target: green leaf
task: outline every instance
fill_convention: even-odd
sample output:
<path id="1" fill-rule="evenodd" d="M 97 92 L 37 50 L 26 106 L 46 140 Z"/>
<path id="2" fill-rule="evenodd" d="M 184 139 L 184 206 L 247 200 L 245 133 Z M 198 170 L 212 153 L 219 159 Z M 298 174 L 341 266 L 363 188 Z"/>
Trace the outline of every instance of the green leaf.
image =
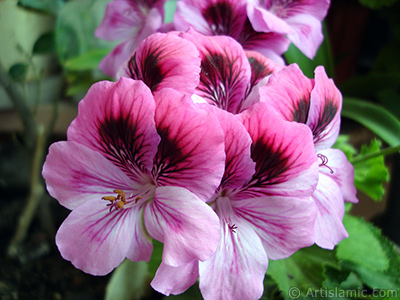
<path id="1" fill-rule="evenodd" d="M 28 69 L 28 65 L 24 63 L 17 63 L 13 65 L 12 65 L 9 70 L 9 74 L 12 79 L 19 82 L 23 82 L 25 80 L 27 73 Z"/>
<path id="2" fill-rule="evenodd" d="M 334 145 L 333 144 L 333 148 L 339 149 L 346 155 L 347 159 L 351 161 L 354 155 L 357 154 L 357 150 L 349 143 L 350 136 L 346 135 L 339 135 Z"/>
<path id="3" fill-rule="evenodd" d="M 32 53 L 35 54 L 44 54 L 52 52 L 55 50 L 54 33 L 55 32 L 48 32 L 43 34 L 42 34 L 35 43 L 33 47 Z"/>
<path id="4" fill-rule="evenodd" d="M 369 223 L 359 218 L 345 214 L 344 224 L 349 234 L 349 238 L 340 242 L 337 247 L 337 256 L 341 261 L 340 266 L 344 272 L 353 272 L 357 274 L 364 284 L 368 286 L 372 289 L 398 289 L 400 286 L 400 258 L 399 254 L 395 249 L 393 244 L 382 235 L 380 230 Z"/>
<path id="5" fill-rule="evenodd" d="M 392 6 L 398 0 L 359 0 L 360 3 L 365 6 L 371 9 L 380 9 L 383 7 L 388 6 Z"/>
<path id="6" fill-rule="evenodd" d="M 400 121 L 387 110 L 380 106 L 361 99 L 344 97 L 343 101 L 342 116 L 356 121 L 365 126 L 380 137 L 391 146 L 396 146 L 400 144 Z"/>
<path id="7" fill-rule="evenodd" d="M 174 16 L 177 6 L 177 0 L 170 0 L 166 2 L 164 6 L 165 14 L 164 23 L 169 23 L 173 22 Z"/>
<path id="8" fill-rule="evenodd" d="M 149 268 L 149 273 L 152 278 L 153 278 L 157 270 L 161 263 L 162 259 L 163 248 L 163 244 L 162 243 L 158 241 L 153 239 L 153 250 L 151 258 L 148 264 Z"/>
<path id="9" fill-rule="evenodd" d="M 167 297 L 166 296 L 161 299 L 165 300 L 202 300 L 203 298 L 200 292 L 198 284 L 195 284 L 182 294 L 178 295 L 171 295 Z"/>
<path id="10" fill-rule="evenodd" d="M 148 287 L 148 276 L 147 263 L 142 261 L 140 262 L 135 262 L 125 259 L 113 272 L 110 280 L 106 288 L 105 300 L 124 299 L 141 299 L 145 292 Z"/>
<path id="11" fill-rule="evenodd" d="M 60 61 L 63 64 L 70 59 L 78 56 L 95 49 L 112 49 L 116 44 L 108 42 L 95 37 L 94 34 L 95 30 L 100 24 L 104 14 L 106 4 L 111 0 L 70 0 L 63 6 L 59 13 L 56 24 L 56 51 Z"/>
<path id="12" fill-rule="evenodd" d="M 50 13 L 56 14 L 60 8 L 61 8 L 65 1 L 61 0 L 18 0 L 18 5 L 28 8 L 43 11 Z"/>
<path id="13" fill-rule="evenodd" d="M 359 266 L 375 271 L 382 272 L 388 269 L 389 265 L 389 260 L 380 243 L 380 241 L 375 235 L 374 227 L 370 224 L 360 218 L 348 215 L 344 216 L 343 223 L 350 237 L 344 240 L 343 240 L 338 244 L 336 253 L 339 260 L 344 260 L 349 261 Z"/>
<path id="14" fill-rule="evenodd" d="M 267 274 L 271 276 L 277 284 L 280 291 L 285 299 L 291 299 L 292 293 L 299 291 L 302 297 L 306 297 L 310 291 L 321 288 L 324 280 L 323 271 L 325 266 L 336 266 L 337 262 L 334 251 L 322 249 L 314 245 L 314 246 L 302 249 L 301 249 L 288 258 L 276 261 L 270 261 Z"/>
<path id="15" fill-rule="evenodd" d="M 67 60 L 64 65 L 65 69 L 69 70 L 70 71 L 84 71 L 97 69 L 100 62 L 109 52 L 109 49 L 94 49 L 82 54 L 78 56 Z"/>
<path id="16" fill-rule="evenodd" d="M 383 183 L 389 181 L 389 172 L 384 163 L 384 156 L 378 156 L 361 162 L 353 164 L 354 168 L 354 184 L 357 189 L 361 190 L 374 200 L 376 201 L 381 200 L 385 192 L 383 185 Z M 376 139 L 371 141 L 370 146 L 363 145 L 361 149 L 360 156 L 362 157 L 369 154 L 379 152 L 381 149 L 381 142 Z"/>

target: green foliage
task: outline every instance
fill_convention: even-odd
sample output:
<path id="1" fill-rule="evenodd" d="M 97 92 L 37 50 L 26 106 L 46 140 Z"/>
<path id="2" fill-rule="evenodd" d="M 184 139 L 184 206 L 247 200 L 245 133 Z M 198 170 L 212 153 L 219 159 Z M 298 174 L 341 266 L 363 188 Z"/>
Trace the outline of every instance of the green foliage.
<path id="1" fill-rule="evenodd" d="M 291 293 L 294 287 L 300 290 L 301 295 L 305 296 L 312 289 L 316 289 L 321 287 L 324 280 L 323 271 L 326 266 L 330 266 L 335 267 L 338 263 L 334 252 L 332 251 L 322 249 L 316 246 L 312 246 L 312 247 L 301 249 L 288 258 L 283 260 L 274 261 L 270 261 L 267 273 L 276 282 L 278 287 L 281 292 L 284 299 L 291 299 Z"/>
<path id="2" fill-rule="evenodd" d="M 109 49 L 96 49 L 92 50 L 89 50 L 89 51 L 78 56 L 70 59 L 65 62 L 64 66 L 66 70 L 73 71 L 88 71 L 92 70 L 97 69 L 99 64 L 104 57 L 109 53 Z"/>
<path id="3" fill-rule="evenodd" d="M 364 192 L 374 200 L 381 200 L 383 196 L 385 191 L 383 187 L 383 183 L 389 181 L 389 172 L 384 163 L 384 156 L 378 156 L 355 164 L 354 165 L 355 172 L 354 177 L 354 183 L 357 189 Z M 381 143 L 378 139 L 374 139 L 369 146 L 363 145 L 360 153 L 361 157 L 369 154 L 379 152 L 381 149 Z"/>
<path id="4" fill-rule="evenodd" d="M 94 34 L 95 29 L 99 26 L 103 17 L 106 4 L 111 0 L 70 0 L 60 9 L 56 24 L 56 50 L 60 61 L 63 65 L 68 60 L 83 54 L 94 49 L 111 49 L 112 45 L 109 43 L 95 37 Z"/>
<path id="5" fill-rule="evenodd" d="M 287 259 L 271 262 L 267 274 L 265 286 L 270 287 L 264 292 L 268 294 L 273 290 L 272 278 L 280 294 L 264 299 L 323 299 L 360 299 L 361 292 L 366 293 L 365 297 L 371 297 L 371 291 L 377 289 L 381 290 L 390 289 L 398 292 L 400 296 L 400 257 L 393 244 L 385 238 L 377 228 L 360 218 L 345 214 L 343 222 L 349 234 L 348 238 L 340 242 L 334 250 L 322 249 L 314 246 L 300 250 Z M 395 299 L 388 293 L 387 299 Z"/>
<path id="6" fill-rule="evenodd" d="M 55 14 L 61 8 L 64 3 L 64 0 L 18 0 L 18 5 L 28 8 Z"/>
<path id="7" fill-rule="evenodd" d="M 173 22 L 174 14 L 176 10 L 177 4 L 177 0 L 170 0 L 166 2 L 164 6 L 165 12 L 165 14 L 164 19 L 165 17 L 164 23 L 169 23 Z"/>
<path id="8" fill-rule="evenodd" d="M 365 6 L 371 9 L 380 9 L 386 6 L 391 6 L 397 2 L 399 0 L 359 0 L 360 3 Z"/>
<path id="9" fill-rule="evenodd" d="M 357 150 L 349 143 L 349 136 L 339 136 L 334 146 L 334 147 L 343 151 L 350 162 L 353 162 L 354 170 L 354 184 L 357 189 L 363 192 L 375 201 L 381 200 L 385 191 L 382 183 L 389 181 L 389 172 L 384 162 L 384 157 L 380 155 L 370 158 L 368 156 L 375 153 L 379 153 L 381 150 L 381 142 L 377 139 L 372 140 L 369 146 L 363 145 L 359 154 L 357 154 Z"/>
<path id="10" fill-rule="evenodd" d="M 381 106 L 377 105 L 365 100 L 353 98 L 344 97 L 342 112 L 342 116 L 357 121 L 376 134 L 391 146 L 395 146 L 400 145 L 400 121 L 387 110 Z"/>
<path id="11" fill-rule="evenodd" d="M 35 43 L 33 47 L 32 54 L 45 54 L 50 53 L 55 51 L 54 34 L 54 32 L 49 32 L 42 34 Z"/>
<path id="12" fill-rule="evenodd" d="M 13 65 L 12 65 L 9 70 L 8 72 L 11 78 L 16 81 L 21 82 L 22 82 L 25 80 L 27 73 L 28 69 L 28 65 L 24 63 L 17 63 Z"/>

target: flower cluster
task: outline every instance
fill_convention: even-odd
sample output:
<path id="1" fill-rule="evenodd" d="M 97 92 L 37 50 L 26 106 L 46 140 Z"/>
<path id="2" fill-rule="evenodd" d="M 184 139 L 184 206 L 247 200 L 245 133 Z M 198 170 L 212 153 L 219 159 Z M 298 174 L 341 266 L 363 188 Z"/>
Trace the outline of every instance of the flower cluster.
<path id="1" fill-rule="evenodd" d="M 94 84 L 80 103 L 78 116 L 69 127 L 66 140 L 51 145 L 43 170 L 49 193 L 72 212 L 57 231 L 56 242 L 62 256 L 78 268 L 90 274 L 101 275 L 109 273 L 126 258 L 135 261 L 148 261 L 152 253 L 152 238 L 164 244 L 161 264 L 151 284 L 154 289 L 166 295 L 182 293 L 199 279 L 200 288 L 204 299 L 259 299 L 263 292 L 263 281 L 269 260 L 284 259 L 300 249 L 315 244 L 330 249 L 348 235 L 342 224 L 345 201 L 356 202 L 353 169 L 342 152 L 331 148 L 339 133 L 342 96 L 322 67 L 315 69 L 315 79 L 306 78 L 296 64 L 285 66 L 275 59 L 285 47 L 279 44 L 291 40 L 312 55 L 320 41 L 320 21 L 326 14 L 329 1 L 283 1 L 179 0 L 174 31 L 153 33 L 161 28 L 163 1 L 115 0 L 108 5 L 105 19 L 96 33 L 100 36 L 128 38 L 103 62 L 102 67 L 113 65 L 116 82 L 105 81 Z M 116 57 L 116 52 L 129 54 Z M 272 46 L 262 38 L 271 39 Z"/>

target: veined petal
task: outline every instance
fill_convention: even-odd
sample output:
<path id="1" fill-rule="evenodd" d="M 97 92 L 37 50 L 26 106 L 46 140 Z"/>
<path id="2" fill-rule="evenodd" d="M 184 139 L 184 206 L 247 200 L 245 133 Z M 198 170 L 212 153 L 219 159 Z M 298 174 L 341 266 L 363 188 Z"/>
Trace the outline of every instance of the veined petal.
<path id="1" fill-rule="evenodd" d="M 260 88 L 261 101 L 266 102 L 269 106 L 274 108 L 285 120 L 298 122 L 306 124 L 308 120 L 310 105 L 310 96 L 313 86 L 313 82 L 303 74 L 297 64 L 292 64 L 282 69 L 281 71 L 274 74 L 269 78 L 268 84 Z"/>
<path id="2" fill-rule="evenodd" d="M 124 260 L 134 240 L 134 235 L 136 223 L 136 219 L 139 218 L 139 211 L 132 208 L 115 211 L 110 213 L 103 200 L 93 200 L 85 203 L 73 210 L 60 227 L 56 236 L 56 243 L 63 258 L 70 261 L 77 268 L 87 273 L 94 275 L 104 275 L 110 272 Z"/>
<path id="3" fill-rule="evenodd" d="M 283 53 L 286 52 L 290 44 L 290 42 L 286 37 L 281 34 L 274 32 L 258 32 L 254 30 L 249 20 L 247 18 L 242 29 L 238 38 L 237 37 L 238 42 L 242 45 L 245 50 L 249 50 L 256 51 L 279 64 L 284 65 L 285 63 L 282 57 Z"/>
<path id="4" fill-rule="evenodd" d="M 322 26 L 320 21 L 308 15 L 298 15 L 291 18 L 287 19 L 287 21 L 291 26 L 294 30 L 294 33 L 288 35 L 288 37 L 299 50 L 310 59 L 313 59 L 319 47 L 323 40 Z"/>
<path id="5" fill-rule="evenodd" d="M 256 5 L 250 0 L 246 8 L 248 17 L 255 31 L 262 32 L 273 32 L 282 34 L 287 35 L 293 33 L 293 29 L 283 20 L 277 16 L 273 13 L 260 6 Z"/>
<path id="6" fill-rule="evenodd" d="M 143 24 L 146 16 L 143 12 L 144 8 L 141 7 L 140 1 L 124 0 L 116 0 L 107 4 L 105 14 L 101 24 L 95 31 L 95 35 L 100 38 L 111 41 L 123 39 L 136 35 Z"/>
<path id="7" fill-rule="evenodd" d="M 103 59 L 99 66 L 99 67 L 107 76 L 115 77 L 119 69 L 127 59 L 131 56 L 133 51 L 137 48 L 139 43 L 162 27 L 163 17 L 162 9 L 160 10 L 160 6 L 163 7 L 164 0 L 156 2 L 156 7 L 151 8 L 147 13 L 147 17 L 142 20 L 141 28 L 133 35 L 127 38 L 122 42 L 108 55 Z"/>
<path id="8" fill-rule="evenodd" d="M 345 155 L 341 150 L 335 149 L 328 149 L 319 151 L 319 153 L 326 157 L 326 167 L 320 166 L 320 172 L 331 178 L 338 186 L 343 196 L 344 201 L 348 202 L 357 203 L 358 201 L 357 196 L 356 198 L 357 191 L 354 185 L 354 168 L 350 162 L 347 159 Z"/>
<path id="9" fill-rule="evenodd" d="M 262 196 L 260 195 L 310 196 L 314 190 L 316 186 L 318 178 L 318 166 L 311 134 L 311 132 L 307 126 L 293 122 L 288 122 L 284 120 L 277 114 L 264 102 L 258 102 L 240 115 L 241 120 L 249 133 L 253 142 L 251 150 L 251 156 L 256 165 L 256 171 L 251 180 L 246 185 L 242 193 Z"/>
<path id="10" fill-rule="evenodd" d="M 238 216 L 244 219 L 252 225 L 252 227 L 261 239 L 268 256 L 271 259 L 281 259 L 286 258 L 299 249 L 304 247 L 311 246 L 314 242 L 314 227 L 317 213 L 315 203 L 308 197 L 294 197 L 268 196 L 264 197 L 242 199 L 238 198 L 232 200 L 232 204 Z"/>
<path id="11" fill-rule="evenodd" d="M 208 37 L 191 30 L 181 36 L 194 43 L 197 47 L 200 53 L 201 61 L 200 83 L 195 92 L 198 95 L 206 99 L 209 103 L 232 113 L 238 113 L 245 96 L 247 88 L 250 82 L 251 74 L 251 70 L 250 65 L 241 45 L 231 38 L 224 36 L 220 36 Z"/>
<path id="12" fill-rule="evenodd" d="M 240 33 L 246 18 L 245 1 L 243 0 L 214 0 L 210 1 L 196 0 L 182 0 L 177 3 L 177 10 L 174 22 L 177 29 L 183 31 L 187 30 L 190 26 L 200 33 L 210 36 L 217 35 L 226 35 L 237 39 Z"/>
<path id="13" fill-rule="evenodd" d="M 246 130 L 239 120 L 233 115 L 225 111 L 218 108 L 209 106 L 209 107 L 218 118 L 225 135 L 225 149 L 226 155 L 225 172 L 221 182 L 221 188 L 231 188 L 233 189 L 242 187 L 246 182 L 250 180 L 255 171 L 255 163 L 251 160 L 250 147 L 252 142 L 250 137 Z"/>
<path id="14" fill-rule="evenodd" d="M 220 227 L 218 217 L 210 207 L 194 194 L 187 190 L 180 187 L 165 186 L 156 188 L 154 199 L 144 210 L 144 218 L 146 229 L 152 237 L 164 243 L 163 256 L 163 262 L 168 265 L 175 267 L 184 265 L 192 262 L 198 260 L 204 261 L 211 257 L 218 245 L 220 238 Z"/>
<path id="15" fill-rule="evenodd" d="M 347 231 L 344 227 L 342 222 L 344 214 L 344 201 L 340 189 L 333 179 L 321 172 L 320 175 L 317 187 L 312 196 L 312 198 L 316 205 L 318 212 L 315 225 L 315 243 L 322 248 L 332 249 L 343 239 L 348 237 Z"/>
<path id="16" fill-rule="evenodd" d="M 100 62 L 99 67 L 100 70 L 107 75 L 111 77 L 115 77 L 119 69 L 123 64 L 129 57 L 134 50 L 138 45 L 138 39 L 127 39 L 119 44 Z"/>
<path id="17" fill-rule="evenodd" d="M 120 169 L 98 152 L 94 151 L 83 145 L 69 141 L 61 141 L 51 145 L 49 149 L 49 153 L 44 164 L 42 174 L 46 181 L 46 185 L 50 195 L 56 199 L 64 206 L 71 210 L 90 200 L 102 199 L 101 197 L 112 193 L 114 189 L 128 190 L 134 187 L 135 183 Z"/>
<path id="18" fill-rule="evenodd" d="M 328 9 L 330 4 L 330 0 L 291 0 L 287 1 L 275 0 L 264 1 L 256 0 L 250 0 L 247 6 L 247 14 L 255 30 L 262 32 L 274 32 L 287 35 L 292 42 L 308 57 L 313 58 L 322 40 L 321 22 L 326 15 Z"/>
<path id="19" fill-rule="evenodd" d="M 200 59 L 199 54 L 196 48 L 192 43 L 181 38 L 174 34 L 166 34 L 156 33 L 141 42 L 133 56 L 128 61 L 118 72 L 117 77 L 124 76 L 143 81 L 153 92 L 158 91 L 166 87 L 173 88 L 184 93 L 192 94 L 199 81 L 200 65 Z"/>
<path id="20" fill-rule="evenodd" d="M 156 116 L 156 122 L 158 133 L 161 137 L 161 141 L 157 152 L 153 174 L 158 184 L 162 186 L 179 186 L 188 189 L 206 202 L 212 196 L 219 185 L 224 172 L 225 164 L 224 135 L 217 118 L 210 112 L 193 103 L 189 96 L 185 96 L 171 89 L 164 89 L 154 95 L 157 103 Z"/>
<path id="21" fill-rule="evenodd" d="M 252 105 L 260 101 L 260 94 L 259 89 L 267 83 L 271 75 L 281 70 L 284 67 L 271 59 L 269 59 L 262 55 L 258 52 L 254 51 L 244 51 L 249 61 L 251 68 L 251 80 L 246 92 L 246 98 L 242 105 L 242 111 L 249 108 Z"/>
<path id="22" fill-rule="evenodd" d="M 199 276 L 199 264 L 198 260 L 193 262 L 182 266 L 177 267 L 173 267 L 166 264 L 162 262 L 157 271 L 154 278 L 151 283 L 151 286 L 157 291 L 167 296 L 171 294 L 176 295 L 183 293 L 185 291 L 196 282 Z"/>
<path id="23" fill-rule="evenodd" d="M 335 85 L 332 79 L 328 78 L 323 67 L 321 65 L 315 69 L 315 85 L 311 93 L 310 108 L 307 124 L 313 131 L 314 141 L 317 152 L 321 150 L 330 148 L 336 140 L 340 129 L 340 114 L 342 103 L 342 97 L 340 92 Z"/>
<path id="24" fill-rule="evenodd" d="M 84 145 L 100 153 L 124 171 L 128 176 L 137 181 L 141 179 L 141 174 L 150 172 L 160 139 L 156 131 L 154 116 L 155 112 L 155 104 L 153 96 L 147 86 L 142 82 L 122 77 L 118 82 L 114 83 L 105 81 L 94 84 L 89 90 L 86 96 L 79 104 L 79 112 L 77 117 L 71 124 L 67 133 L 69 141 L 74 141 Z"/>
<path id="25" fill-rule="evenodd" d="M 227 224 L 223 224 L 221 228 L 222 236 L 219 247 L 213 257 L 204 262 L 200 262 L 200 290 L 205 300 L 217 299 L 226 300 L 238 299 L 242 300 L 259 299 L 263 293 L 263 282 L 268 263 L 267 255 L 258 236 L 250 226 L 244 221 L 239 219 L 232 219 L 236 226 L 234 230 Z"/>

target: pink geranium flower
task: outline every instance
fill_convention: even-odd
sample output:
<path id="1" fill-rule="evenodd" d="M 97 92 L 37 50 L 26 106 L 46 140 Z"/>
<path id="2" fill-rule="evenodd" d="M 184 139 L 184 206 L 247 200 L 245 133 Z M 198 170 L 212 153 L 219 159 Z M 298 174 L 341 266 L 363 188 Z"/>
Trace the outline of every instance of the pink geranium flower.
<path id="1" fill-rule="evenodd" d="M 260 89 L 261 99 L 278 112 L 285 120 L 307 124 L 313 133 L 316 156 L 319 160 L 319 180 L 316 190 L 312 196 L 318 207 L 318 214 L 315 232 L 315 241 L 321 247 L 331 249 L 341 240 L 347 237 L 348 235 L 342 223 L 344 212 L 344 201 L 357 202 L 356 190 L 353 184 L 354 176 L 354 170 L 344 154 L 340 150 L 331 148 L 337 138 L 340 128 L 340 114 L 342 103 L 342 96 L 332 80 L 328 78 L 323 67 L 317 67 L 315 71 L 315 80 L 309 79 L 305 76 L 297 65 L 293 64 L 285 68 L 271 77 L 267 85 Z"/>
<path id="2" fill-rule="evenodd" d="M 99 275 L 107 274 L 127 257 L 134 261 L 149 261 L 152 251 L 152 237 L 164 243 L 163 264 L 170 266 L 185 265 L 195 260 L 206 260 L 213 254 L 220 240 L 219 218 L 205 202 L 214 194 L 223 174 L 225 161 L 223 131 L 214 115 L 193 105 L 190 99 L 171 89 L 165 89 L 153 96 L 149 88 L 141 82 L 122 77 L 117 83 L 105 81 L 94 84 L 79 105 L 79 114 L 68 129 L 68 140 L 51 145 L 43 170 L 49 193 L 63 205 L 72 211 L 60 227 L 56 236 L 56 242 L 62 256 L 78 268 L 90 274 Z"/>
<path id="3" fill-rule="evenodd" d="M 207 261 L 198 263 L 194 262 L 185 266 L 173 267 L 164 265 L 160 267 L 152 283 L 153 288 L 167 295 L 181 293 L 196 281 L 200 275 L 200 288 L 204 299 L 222 299 L 237 300 L 259 299 L 263 292 L 263 282 L 269 259 L 279 259 L 286 258 L 299 249 L 313 244 L 316 207 L 310 197 L 314 190 L 318 179 L 318 164 L 314 152 L 311 132 L 305 125 L 286 122 L 281 118 L 264 103 L 257 103 L 238 116 L 229 113 L 217 108 L 209 107 L 219 118 L 225 133 L 225 143 L 226 159 L 225 172 L 218 190 L 210 200 L 211 205 L 220 218 L 221 236 L 220 244 L 214 256 Z"/>
<path id="4" fill-rule="evenodd" d="M 259 101 L 258 89 L 266 83 L 269 76 L 273 73 L 281 70 L 282 66 L 254 51 L 244 51 L 240 44 L 230 37 L 220 36 L 205 36 L 191 29 L 186 33 L 173 32 L 166 34 L 156 33 L 145 39 L 131 56 L 122 66 L 118 72 L 117 77 L 123 76 L 143 81 L 154 93 L 166 87 L 172 88 L 183 93 L 194 94 L 193 99 L 197 102 L 205 102 L 233 113 L 238 113 Z"/>
<path id="5" fill-rule="evenodd" d="M 312 59 L 323 39 L 321 25 L 321 21 L 325 18 L 330 4 L 330 0 L 249 0 L 247 6 L 247 11 L 248 17 L 254 29 L 260 32 L 273 32 L 285 35 L 308 57 Z"/>
<path id="6" fill-rule="evenodd" d="M 161 28 L 163 24 L 164 14 L 164 5 L 167 0 L 152 0 L 148 1 L 142 0 L 114 0 L 107 5 L 105 15 L 102 22 L 95 32 L 95 35 L 100 38 L 111 41 L 123 40 L 113 51 L 104 58 L 100 65 L 100 69 L 106 74 L 114 78 L 117 71 L 121 65 L 131 54 L 136 48 L 141 41 Z"/>
<path id="7" fill-rule="evenodd" d="M 230 36 L 241 44 L 245 50 L 254 50 L 278 63 L 283 64 L 282 54 L 287 50 L 290 43 L 283 35 L 273 32 L 258 32 L 254 30 L 247 16 L 246 7 L 247 0 L 180 0 L 177 4 L 177 10 L 175 16 L 174 23 L 176 30 L 185 31 L 191 27 L 197 31 L 207 36 L 222 35 Z"/>

